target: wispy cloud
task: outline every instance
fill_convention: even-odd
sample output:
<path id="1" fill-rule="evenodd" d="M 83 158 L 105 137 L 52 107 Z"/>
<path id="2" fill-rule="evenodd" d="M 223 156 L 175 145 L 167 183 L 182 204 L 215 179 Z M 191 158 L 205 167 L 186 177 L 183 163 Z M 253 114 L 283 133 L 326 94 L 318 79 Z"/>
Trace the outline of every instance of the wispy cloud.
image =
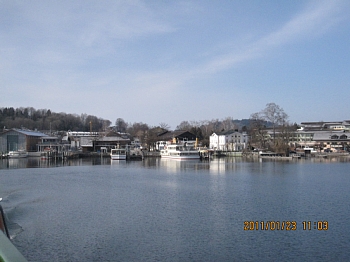
<path id="1" fill-rule="evenodd" d="M 323 2 L 313 2 L 298 14 L 280 26 L 277 30 L 265 35 L 254 41 L 249 43 L 245 43 L 244 47 L 238 47 L 233 51 L 227 50 L 224 55 L 216 56 L 214 55 L 205 62 L 199 62 L 194 65 L 182 67 L 175 66 L 165 69 L 149 72 L 145 71 L 135 72 L 134 79 L 131 81 L 138 90 L 138 92 L 144 94 L 141 90 L 145 90 L 153 97 L 162 97 L 164 92 L 160 91 L 166 87 L 167 93 L 175 95 L 178 92 L 182 92 L 188 86 L 187 82 L 192 79 L 202 79 L 211 74 L 226 70 L 238 65 L 266 55 L 274 49 L 287 44 L 292 43 L 318 35 L 336 24 L 339 20 L 338 13 L 342 1 L 335 1 L 331 2 L 325 1 Z"/>
<path id="2" fill-rule="evenodd" d="M 270 47 L 278 46 L 292 41 L 297 41 L 304 38 L 312 37 L 323 32 L 336 24 L 339 20 L 339 13 L 341 5 L 341 1 L 334 0 L 336 1 L 325 1 L 321 2 L 317 1 L 315 6 L 310 4 L 306 9 L 284 25 L 278 30 L 261 39 L 257 44 L 260 49 L 264 49 Z"/>
<path id="3" fill-rule="evenodd" d="M 200 74 L 216 73 L 216 72 L 230 68 L 238 64 L 263 56 L 272 49 L 290 43 L 303 40 L 321 34 L 341 21 L 342 17 L 339 15 L 343 1 L 336 1 L 316 1 L 311 3 L 300 13 L 284 24 L 278 29 L 270 33 L 251 43 L 245 43 L 245 48 L 239 48 L 239 51 L 227 51 L 227 53 L 214 58 L 196 69 L 193 70 L 188 74 L 194 76 Z"/>
<path id="4" fill-rule="evenodd" d="M 159 19 L 154 11 L 149 8 L 141 1 L 134 0 L 136 1 L 130 1 L 112 2 L 104 8 L 96 8 L 86 13 L 83 19 L 86 22 L 80 35 L 80 40 L 87 45 L 94 45 L 94 44 L 107 42 L 114 39 L 125 40 L 129 40 L 135 38 L 144 37 L 150 35 L 170 32 L 174 30 L 170 25 Z M 95 2 L 94 6 L 99 5 L 99 3 Z"/>
<path id="5" fill-rule="evenodd" d="M 115 52 L 119 45 L 156 35 L 172 32 L 176 29 L 159 14 L 140 0 L 130 1 L 105 1 L 101 2 L 91 1 L 67 1 L 53 2 L 43 1 L 6 3 L 4 7 L 13 16 L 8 18 L 9 22 L 4 19 L 0 31 L 2 35 L 2 41 L 1 48 L 12 48 L 16 52 L 20 52 L 23 60 L 27 57 L 36 61 L 41 59 L 51 61 L 66 61 L 71 62 L 73 58 L 78 60 L 105 55 Z"/>

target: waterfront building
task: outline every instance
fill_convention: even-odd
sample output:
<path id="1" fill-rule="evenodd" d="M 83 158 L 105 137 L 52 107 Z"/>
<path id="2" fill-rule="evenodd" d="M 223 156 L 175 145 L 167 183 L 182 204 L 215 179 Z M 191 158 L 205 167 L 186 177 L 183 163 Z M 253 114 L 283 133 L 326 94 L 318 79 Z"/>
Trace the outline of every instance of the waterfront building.
<path id="1" fill-rule="evenodd" d="M 350 132 L 346 132 L 345 130 L 343 131 L 315 131 L 313 139 L 315 143 L 315 146 L 324 151 L 335 152 L 344 150 L 345 151 L 349 151 L 350 147 Z"/>
<path id="2" fill-rule="evenodd" d="M 111 131 L 107 133 L 103 132 L 92 132 L 72 131 L 68 131 L 62 140 L 69 142 L 71 146 L 72 150 L 80 150 L 85 153 L 90 152 L 94 152 L 98 151 L 103 152 L 110 152 L 111 149 L 117 146 L 121 146 L 125 147 L 128 144 L 130 144 L 130 140 L 126 134 L 121 134 L 117 132 Z"/>
<path id="3" fill-rule="evenodd" d="M 328 122 L 324 121 L 318 122 L 302 122 L 299 129 L 295 132 L 292 140 L 290 141 L 297 147 L 302 147 L 309 146 L 313 147 L 319 151 L 326 151 L 333 152 L 337 151 L 344 150 L 348 151 L 350 143 L 350 120 L 346 120 L 342 121 L 332 121 Z"/>
<path id="4" fill-rule="evenodd" d="M 299 129 L 294 132 L 290 132 L 289 135 L 289 144 L 293 147 L 301 146 L 303 147 L 308 146 L 312 146 L 315 144 L 314 137 L 315 132 L 317 132 L 318 131 L 309 130 Z M 278 131 L 276 134 L 278 135 Z"/>
<path id="5" fill-rule="evenodd" d="M 335 121 L 327 122 L 323 121 L 319 122 L 302 122 L 301 125 L 300 124 L 302 130 L 307 130 L 312 131 L 310 130 L 319 131 L 327 131 L 331 130 L 336 131 L 350 131 L 350 120 L 345 120 L 341 121 Z"/>
<path id="6" fill-rule="evenodd" d="M 123 148 L 130 144 L 130 140 L 129 138 L 125 138 L 118 136 L 105 136 L 97 138 L 96 138 L 91 141 L 91 145 L 90 150 L 95 152 L 98 151 L 103 152 L 104 150 L 108 152 L 110 152 L 112 148 L 120 147 L 124 147 Z"/>
<path id="7" fill-rule="evenodd" d="M 41 152 L 49 151 L 53 151 L 59 153 L 61 153 L 65 151 L 69 151 L 71 146 L 71 144 L 65 141 L 64 141 L 58 137 L 48 136 L 43 136 L 45 137 L 41 137 L 40 141 L 37 145 L 37 151 L 41 153 Z"/>
<path id="8" fill-rule="evenodd" d="M 37 152 L 37 146 L 41 141 L 41 139 L 48 136 L 41 132 L 23 129 L 17 129 L 13 129 L 5 130 L 0 135 L 0 152 L 7 153 L 10 151 L 14 151 L 23 150 L 29 153 L 29 156 L 33 152 Z"/>
<path id="9" fill-rule="evenodd" d="M 199 146 L 197 145 L 196 144 L 196 135 L 188 131 L 180 130 L 176 130 L 174 131 L 166 131 L 160 134 L 158 134 L 157 139 L 155 143 L 155 149 L 158 151 L 163 150 L 166 145 L 171 144 L 184 144 L 188 146 Z"/>
<path id="10" fill-rule="evenodd" d="M 247 146 L 249 138 L 247 134 L 248 133 L 242 132 L 243 133 L 236 131 L 238 130 L 228 130 L 230 131 L 226 131 L 215 133 L 214 133 L 209 137 L 210 141 L 209 148 L 214 150 L 231 151 L 241 151 L 247 148 Z"/>
<path id="11" fill-rule="evenodd" d="M 350 148 L 350 121 L 344 121 L 320 122 L 302 122 L 299 129 L 288 133 L 288 137 L 287 141 L 292 148 L 314 147 L 317 151 L 322 152 L 322 151 L 333 152 L 344 150 L 348 151 Z M 277 129 L 276 133 L 276 137 L 285 136 L 285 133 Z M 268 136 L 268 140 L 272 141 L 273 135 L 271 130 L 267 131 Z M 285 141 L 287 139 L 284 137 Z"/>

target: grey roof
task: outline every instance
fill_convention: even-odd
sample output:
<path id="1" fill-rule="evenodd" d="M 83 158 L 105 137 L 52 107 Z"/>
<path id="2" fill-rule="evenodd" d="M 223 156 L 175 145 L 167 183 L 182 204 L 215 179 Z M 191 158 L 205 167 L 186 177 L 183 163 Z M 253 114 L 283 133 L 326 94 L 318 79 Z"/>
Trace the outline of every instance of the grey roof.
<path id="1" fill-rule="evenodd" d="M 239 132 L 236 130 L 229 130 L 227 131 L 223 131 L 215 133 L 216 132 L 213 132 L 219 136 L 226 135 L 228 135 L 238 133 L 244 135 L 246 134 Z"/>
<path id="2" fill-rule="evenodd" d="M 130 139 L 126 139 L 121 137 L 114 136 L 108 137 L 107 136 L 97 139 L 99 141 L 111 142 L 116 141 L 130 141 Z"/>
<path id="3" fill-rule="evenodd" d="M 324 141 L 335 140 L 333 141 L 342 140 L 350 140 L 350 133 L 348 132 L 338 131 L 340 132 L 330 131 L 321 131 L 319 132 L 315 132 L 313 138 L 313 140 L 318 141 Z M 338 136 L 338 139 L 332 139 L 332 135 L 333 137 L 334 135 Z M 343 136 L 345 138 L 340 138 Z"/>
<path id="4" fill-rule="evenodd" d="M 19 129 L 12 129 L 12 130 L 23 134 L 29 136 L 45 137 L 46 137 L 49 136 L 45 134 L 38 131 L 25 130 Z"/>
<path id="5" fill-rule="evenodd" d="M 158 139 L 162 139 L 162 141 L 169 140 L 175 138 L 191 137 L 195 138 L 195 134 L 192 133 L 188 131 L 180 130 L 177 130 L 173 131 L 167 131 L 157 135 Z"/>
<path id="6" fill-rule="evenodd" d="M 306 125 L 321 126 L 325 124 L 340 124 L 344 121 L 322 121 L 318 122 L 301 122 L 301 125 Z"/>

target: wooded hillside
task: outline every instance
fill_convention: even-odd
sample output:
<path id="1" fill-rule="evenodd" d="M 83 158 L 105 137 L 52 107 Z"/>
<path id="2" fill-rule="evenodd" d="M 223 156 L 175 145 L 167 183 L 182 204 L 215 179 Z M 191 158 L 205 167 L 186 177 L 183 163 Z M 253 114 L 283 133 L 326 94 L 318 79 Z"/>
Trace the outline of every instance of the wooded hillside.
<path id="1" fill-rule="evenodd" d="M 0 129 L 5 128 L 9 129 L 12 128 L 25 128 L 33 130 L 52 130 L 90 131 L 90 121 L 91 123 L 91 127 L 93 131 L 99 131 L 111 125 L 111 122 L 95 116 L 84 114 L 79 115 L 77 114 L 68 114 L 63 112 L 59 113 L 55 113 L 48 109 L 39 109 L 37 110 L 32 107 L 22 107 L 18 108 L 8 107 L 0 108 Z"/>

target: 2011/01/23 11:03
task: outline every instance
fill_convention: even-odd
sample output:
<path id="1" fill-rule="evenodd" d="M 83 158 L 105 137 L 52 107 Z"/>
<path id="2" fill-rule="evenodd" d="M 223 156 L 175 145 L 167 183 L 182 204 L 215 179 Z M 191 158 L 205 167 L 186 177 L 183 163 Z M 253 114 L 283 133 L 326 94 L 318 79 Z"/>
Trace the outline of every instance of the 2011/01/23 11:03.
<path id="1" fill-rule="evenodd" d="M 293 231 L 297 229 L 297 222 L 295 221 L 244 221 L 244 230 L 280 230 Z M 320 231 L 324 231 L 328 230 L 328 221 L 319 221 L 315 222 L 309 221 L 302 221 L 302 229 L 305 230 L 309 230 L 316 229 Z"/>
<path id="2" fill-rule="evenodd" d="M 322 230 L 328 230 L 328 221 L 319 221 L 315 222 L 309 221 L 304 221 L 302 222 L 303 226 L 303 230 L 311 230 L 312 228 L 312 223 L 313 225 L 313 229 Z"/>

